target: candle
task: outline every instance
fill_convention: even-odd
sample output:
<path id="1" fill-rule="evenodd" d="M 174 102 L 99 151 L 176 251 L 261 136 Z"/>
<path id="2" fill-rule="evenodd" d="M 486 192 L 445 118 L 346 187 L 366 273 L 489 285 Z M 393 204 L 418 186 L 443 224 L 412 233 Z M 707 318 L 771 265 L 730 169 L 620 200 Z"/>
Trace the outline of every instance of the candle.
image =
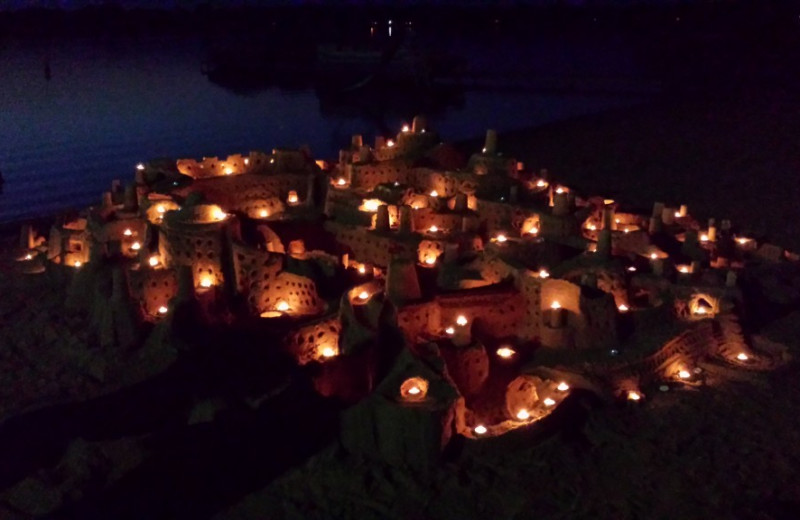
<path id="1" fill-rule="evenodd" d="M 549 326 L 552 328 L 561 328 L 565 325 L 567 316 L 566 311 L 557 300 L 551 303 L 549 311 Z"/>

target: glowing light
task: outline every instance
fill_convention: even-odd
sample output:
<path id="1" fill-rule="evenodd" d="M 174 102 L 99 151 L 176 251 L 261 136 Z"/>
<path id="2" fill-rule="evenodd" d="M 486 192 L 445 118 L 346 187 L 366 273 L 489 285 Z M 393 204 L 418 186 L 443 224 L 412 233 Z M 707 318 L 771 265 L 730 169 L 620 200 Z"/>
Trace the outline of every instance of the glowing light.
<path id="1" fill-rule="evenodd" d="M 279 311 L 284 312 L 289 311 L 290 307 L 287 301 L 281 300 L 276 305 L 276 309 Z"/>
<path id="2" fill-rule="evenodd" d="M 358 298 L 363 301 L 363 300 L 367 300 L 369 298 L 369 294 L 367 291 L 363 291 L 359 293 Z"/>
<path id="3" fill-rule="evenodd" d="M 77 268 L 81 267 L 82 263 L 81 261 L 75 261 L 73 265 Z"/>
<path id="4" fill-rule="evenodd" d="M 436 258 L 434 257 L 428 257 L 427 259 L 426 257 L 425 263 L 428 265 L 432 265 L 436 263 Z"/>
<path id="5" fill-rule="evenodd" d="M 558 309 L 562 308 L 562 305 L 557 301 L 553 301 L 550 306 L 552 310 L 553 309 Z"/>
<path id="6" fill-rule="evenodd" d="M 165 213 L 166 209 L 164 205 L 158 205 L 156 209 L 158 213 L 162 214 Z"/>
<path id="7" fill-rule="evenodd" d="M 378 210 L 382 203 L 379 199 L 365 199 L 359 209 L 363 211 L 370 212 L 374 212 Z"/>
<path id="8" fill-rule="evenodd" d="M 630 266 L 626 269 L 630 272 L 636 272 L 636 267 L 632 266 Z"/>
<path id="9" fill-rule="evenodd" d="M 468 321 L 468 319 L 463 315 L 459 315 L 456 320 L 457 325 L 462 326 L 463 326 L 467 325 Z"/>
<path id="10" fill-rule="evenodd" d="M 625 304 L 621 304 L 618 306 L 618 310 L 623 313 L 628 311 L 629 309 L 629 307 Z"/>
<path id="11" fill-rule="evenodd" d="M 690 268 L 689 267 L 685 265 L 682 265 L 678 267 L 679 272 L 682 273 L 686 274 L 690 272 Z"/>
<path id="12" fill-rule="evenodd" d="M 158 309 L 158 313 L 161 314 L 165 314 L 168 312 L 168 308 L 165 306 L 160 306 Z"/>
<path id="13" fill-rule="evenodd" d="M 743 245 L 747 244 L 750 240 L 749 238 L 739 237 L 735 239 L 738 244 Z"/>
<path id="14" fill-rule="evenodd" d="M 477 425 L 473 430 L 475 434 L 479 435 L 483 435 L 487 433 L 487 429 L 485 426 L 481 425 Z"/>
<path id="15" fill-rule="evenodd" d="M 508 347 L 502 347 L 496 350 L 496 352 L 499 357 L 506 359 L 508 359 L 515 355 L 516 352 L 512 349 Z"/>
<path id="16" fill-rule="evenodd" d="M 262 209 L 259 214 L 261 218 L 265 218 L 269 216 L 269 214 L 267 210 L 266 209 Z"/>
<path id="17" fill-rule="evenodd" d="M 536 235 L 539 233 L 539 228 L 535 226 L 528 231 L 529 234 Z"/>
<path id="18" fill-rule="evenodd" d="M 543 400 L 543 404 L 548 407 L 550 407 L 556 404 L 556 403 L 554 399 L 548 397 Z"/>
<path id="19" fill-rule="evenodd" d="M 691 373 L 688 371 L 684 369 L 678 372 L 678 377 L 681 379 L 688 379 L 691 377 Z"/>
<path id="20" fill-rule="evenodd" d="M 126 236 L 132 236 L 133 233 L 131 229 L 128 228 L 124 230 L 123 235 Z"/>
<path id="21" fill-rule="evenodd" d="M 559 187 L 555 190 L 557 194 L 561 194 L 565 192 L 564 188 L 559 186 Z"/>
<path id="22" fill-rule="evenodd" d="M 639 401 L 642 397 L 640 393 L 636 391 L 629 391 L 627 394 L 627 399 L 631 401 Z"/>
<path id="23" fill-rule="evenodd" d="M 293 190 L 291 191 L 290 191 L 287 197 L 287 202 L 290 204 L 295 204 L 299 201 L 297 193 Z"/>
<path id="24" fill-rule="evenodd" d="M 215 208 L 213 211 L 212 217 L 216 220 L 220 221 L 226 219 L 227 215 L 223 210 L 219 208 Z"/>
<path id="25" fill-rule="evenodd" d="M 452 326 L 445 329 L 445 333 L 449 335 L 453 335 L 455 331 L 454 326 L 453 328 Z"/>
<path id="26" fill-rule="evenodd" d="M 245 158 L 244 160 L 244 164 L 247 165 L 249 165 L 249 158 Z"/>
<path id="27" fill-rule="evenodd" d="M 393 140 L 392 141 L 391 139 L 386 142 L 387 147 L 392 148 L 390 147 L 394 147 L 395 144 Z"/>
<path id="28" fill-rule="evenodd" d="M 587 229 L 591 231 L 595 231 L 597 229 L 595 224 L 588 224 L 587 227 Z"/>
<path id="29" fill-rule="evenodd" d="M 439 230 L 437 226 L 436 225 L 432 225 L 429 229 L 429 232 L 434 233 L 438 232 Z"/>
<path id="30" fill-rule="evenodd" d="M 694 312 L 699 315 L 704 315 L 708 313 L 708 311 L 706 307 L 701 305 L 697 307 Z"/>
<path id="31" fill-rule="evenodd" d="M 522 420 L 527 420 L 530 416 L 529 412 L 525 409 L 520 409 L 517 413 L 516 415 L 517 419 Z"/>
<path id="32" fill-rule="evenodd" d="M 343 186 L 346 184 L 346 180 L 345 179 L 340 177 L 336 182 L 338 186 Z"/>
<path id="33" fill-rule="evenodd" d="M 136 169 L 140 171 L 144 170 L 145 169 L 145 165 L 143 163 L 139 163 L 136 165 Z"/>
<path id="34" fill-rule="evenodd" d="M 741 352 L 735 357 L 740 361 L 747 361 L 749 358 L 750 357 L 746 354 L 742 352 Z"/>
<path id="35" fill-rule="evenodd" d="M 430 196 L 433 197 L 438 197 L 439 195 L 437 191 L 436 190 L 432 190 L 430 193 Z"/>
<path id="36" fill-rule="evenodd" d="M 603 205 L 610 205 L 614 203 L 615 202 L 614 199 L 604 199 L 603 203 L 605 204 Z"/>
<path id="37" fill-rule="evenodd" d="M 421 390 L 417 386 L 413 386 L 408 389 L 408 394 L 412 395 L 416 395 L 420 394 Z"/>
<path id="38" fill-rule="evenodd" d="M 326 358 L 330 358 L 335 356 L 336 354 L 336 350 L 331 347 L 324 347 L 321 351 L 321 355 Z"/>
<path id="39" fill-rule="evenodd" d="M 358 271 L 360 274 L 364 274 L 366 273 L 366 269 L 364 265 L 362 265 L 358 267 Z"/>
<path id="40" fill-rule="evenodd" d="M 505 235 L 501 234 L 496 237 L 496 241 L 500 243 L 503 243 L 507 241 L 507 237 Z"/>
<path id="41" fill-rule="evenodd" d="M 621 223 L 620 219 L 619 218 L 615 218 L 615 223 L 617 224 Z"/>
<path id="42" fill-rule="evenodd" d="M 626 234 L 630 233 L 630 229 L 629 228 L 625 228 L 624 227 L 623 232 Z"/>
<path id="43" fill-rule="evenodd" d="M 154 267 L 158 265 L 159 263 L 159 258 L 156 256 L 151 256 L 148 261 L 150 266 Z"/>
<path id="44" fill-rule="evenodd" d="M 234 169 L 230 167 L 226 167 L 224 171 L 225 175 L 229 175 L 233 174 Z"/>
<path id="45" fill-rule="evenodd" d="M 674 217 L 677 218 L 681 218 L 682 216 L 680 212 L 678 211 L 677 210 L 674 214 Z"/>
<path id="46" fill-rule="evenodd" d="M 540 188 L 546 187 L 547 186 L 547 182 L 544 180 L 541 179 L 536 182 L 536 186 Z"/>
<path id="47" fill-rule="evenodd" d="M 560 382 L 558 386 L 557 387 L 558 390 L 563 392 L 569 390 L 570 387 L 569 386 L 566 382 Z"/>
<path id="48" fill-rule="evenodd" d="M 651 253 L 650 255 L 650 259 L 654 260 L 658 258 L 658 254 L 656 253 Z"/>
<path id="49" fill-rule="evenodd" d="M 200 282 L 200 286 L 204 288 L 208 288 L 212 287 L 213 283 L 212 279 L 209 277 L 203 277 Z"/>
<path id="50" fill-rule="evenodd" d="M 410 130 L 409 125 L 405 124 L 402 127 L 402 132 L 405 133 L 409 132 Z"/>
<path id="51" fill-rule="evenodd" d="M 31 260 L 33 258 L 32 254 L 29 253 L 25 255 L 24 259 L 27 260 Z"/>
<path id="52" fill-rule="evenodd" d="M 703 242 L 707 242 L 709 241 L 709 237 L 706 233 L 700 235 L 700 241 Z"/>
<path id="53" fill-rule="evenodd" d="M 137 251 L 141 249 L 141 244 L 138 242 L 133 242 L 131 245 L 131 250 Z"/>

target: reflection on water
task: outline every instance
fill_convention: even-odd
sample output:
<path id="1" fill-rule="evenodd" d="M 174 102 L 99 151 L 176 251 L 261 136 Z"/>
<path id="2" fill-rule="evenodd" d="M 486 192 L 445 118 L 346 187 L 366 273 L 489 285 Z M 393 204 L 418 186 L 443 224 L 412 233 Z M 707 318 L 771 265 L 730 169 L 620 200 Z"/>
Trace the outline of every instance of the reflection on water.
<path id="1" fill-rule="evenodd" d="M 314 83 L 301 83 L 285 91 L 273 85 L 241 95 L 211 82 L 202 72 L 207 49 L 199 38 L 118 37 L 101 42 L 75 39 L 36 44 L 7 41 L 0 51 L 0 167 L 5 179 L 4 193 L 0 197 L 0 222 L 92 203 L 114 178 L 131 179 L 135 163 L 153 157 L 209 156 L 309 143 L 316 156 L 332 158 L 353 132 L 363 134 L 368 141 L 374 134 L 394 132 L 417 112 L 426 112 L 443 137 L 454 140 L 477 136 L 490 126 L 502 132 L 637 102 L 636 96 L 506 87 L 509 80 L 530 74 L 535 67 L 488 74 L 479 66 L 474 77 L 507 79 L 490 84 L 447 85 L 427 96 L 399 84 L 336 95 Z M 464 47 L 472 64 L 518 63 L 520 50 L 510 48 L 505 61 L 496 58 L 502 50 L 495 41 L 493 48 Z M 541 49 L 530 52 L 542 56 L 548 54 Z"/>

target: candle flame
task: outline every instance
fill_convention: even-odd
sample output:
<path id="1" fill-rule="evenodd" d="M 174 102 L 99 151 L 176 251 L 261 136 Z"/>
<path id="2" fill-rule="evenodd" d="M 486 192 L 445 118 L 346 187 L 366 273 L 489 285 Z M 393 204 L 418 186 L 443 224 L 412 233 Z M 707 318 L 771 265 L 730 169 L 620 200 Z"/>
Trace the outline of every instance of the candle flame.
<path id="1" fill-rule="evenodd" d="M 505 235 L 501 234 L 496 237 L 497 242 L 502 243 L 506 242 L 507 241 L 507 237 Z"/>
<path id="2" fill-rule="evenodd" d="M 433 197 L 438 197 L 439 195 L 437 190 L 433 190 L 430 192 L 430 196 Z"/>
<path id="3" fill-rule="evenodd" d="M 336 351 L 331 347 L 324 347 L 321 351 L 322 356 L 326 358 L 330 358 L 335 356 L 336 355 Z"/>
<path id="4" fill-rule="evenodd" d="M 158 265 L 159 263 L 159 258 L 156 256 L 151 256 L 148 261 L 150 266 L 154 267 Z"/>
<path id="5" fill-rule="evenodd" d="M 453 335 L 455 331 L 455 330 L 452 326 L 445 329 L 445 333 L 449 335 Z"/>
<path id="6" fill-rule="evenodd" d="M 621 312 L 626 312 L 630 309 L 629 308 L 626 304 L 621 304 L 618 306 L 618 310 Z"/>
<path id="7" fill-rule="evenodd" d="M 541 278 L 545 279 L 549 277 L 550 275 L 548 271 L 544 269 L 542 269 L 538 272 L 538 276 Z"/>
<path id="8" fill-rule="evenodd" d="M 747 361 L 749 358 L 749 356 L 743 352 L 741 352 L 735 357 L 740 361 Z"/>
<path id="9" fill-rule="evenodd" d="M 395 145 L 394 141 L 390 139 L 386 142 L 387 147 L 391 148 L 392 147 Z"/>
<path id="10" fill-rule="evenodd" d="M 124 236 L 132 236 L 133 233 L 131 229 L 127 228 L 126 228 L 123 233 Z"/>
<path id="11" fill-rule="evenodd" d="M 475 434 L 480 435 L 487 433 L 487 428 L 483 425 L 477 425 L 473 430 Z"/>
<path id="12" fill-rule="evenodd" d="M 336 182 L 338 186 L 343 186 L 346 184 L 346 180 L 345 179 L 340 177 Z"/>
<path id="13" fill-rule="evenodd" d="M 543 400 L 543 404 L 548 407 L 550 407 L 556 404 L 556 403 L 554 399 L 548 397 Z"/>
<path id="14" fill-rule="evenodd" d="M 359 299 L 363 301 L 363 300 L 367 300 L 369 297 L 369 293 L 366 291 L 361 291 L 358 296 Z"/>
<path id="15" fill-rule="evenodd" d="M 409 132 L 410 128 L 409 129 L 409 125 L 405 124 L 402 127 L 402 132 L 405 133 Z"/>
<path id="16" fill-rule="evenodd" d="M 467 325 L 468 321 L 468 319 L 463 315 L 459 315 L 456 320 L 457 325 L 462 326 L 463 326 Z"/>
<path id="17" fill-rule="evenodd" d="M 284 312 L 289 311 L 290 307 L 287 301 L 282 300 L 277 303 L 276 308 L 279 311 Z"/>
<path id="18" fill-rule="evenodd" d="M 629 391 L 627 394 L 627 399 L 631 401 L 638 401 L 641 399 L 641 395 L 639 392 L 635 391 Z"/>
<path id="19" fill-rule="evenodd" d="M 508 347 L 502 347 L 496 350 L 496 352 L 499 357 L 506 359 L 511 358 L 516 352 L 512 349 Z"/>
<path id="20" fill-rule="evenodd" d="M 553 309 L 558 309 L 562 308 L 562 305 L 557 301 L 553 301 L 550 306 L 552 310 Z"/>
<path id="21" fill-rule="evenodd" d="M 560 382 L 558 386 L 557 387 L 558 390 L 563 392 L 569 390 L 570 387 L 569 386 L 566 382 Z"/>
<path id="22" fill-rule="evenodd" d="M 520 409 L 517 413 L 516 415 L 517 419 L 522 420 L 527 420 L 530 416 L 529 412 L 525 409 Z"/>
<path id="23" fill-rule="evenodd" d="M 691 377 L 691 373 L 688 371 L 684 369 L 683 369 L 678 372 L 678 377 L 681 379 L 688 379 Z"/>
<path id="24" fill-rule="evenodd" d="M 138 242 L 133 242 L 131 246 L 131 249 L 135 251 L 137 251 L 141 249 L 141 244 Z"/>
<path id="25" fill-rule="evenodd" d="M 213 284 L 213 280 L 209 277 L 203 277 L 200 282 L 200 286 L 204 288 L 210 288 Z"/>
<path id="26" fill-rule="evenodd" d="M 165 314 L 168 312 L 168 308 L 165 306 L 160 306 L 158 309 L 158 313 L 161 314 Z"/>
<path id="27" fill-rule="evenodd" d="M 267 210 L 266 209 L 262 209 L 260 212 L 260 217 L 265 218 L 269 216 L 269 214 Z"/>

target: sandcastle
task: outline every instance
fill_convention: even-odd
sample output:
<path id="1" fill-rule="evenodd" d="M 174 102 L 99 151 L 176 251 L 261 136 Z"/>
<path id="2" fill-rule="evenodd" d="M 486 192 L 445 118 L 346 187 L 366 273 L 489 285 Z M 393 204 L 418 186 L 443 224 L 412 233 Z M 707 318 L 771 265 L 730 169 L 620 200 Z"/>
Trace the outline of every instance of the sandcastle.
<path id="1" fill-rule="evenodd" d="M 34 277 L 49 269 L 72 271 L 71 306 L 87 310 L 110 303 L 93 323 L 105 344 L 134 348 L 142 333 L 173 325 L 169 316 L 188 301 L 197 318 L 234 327 L 257 320 L 264 330 L 285 330 L 281 346 L 301 365 L 315 365 L 315 386 L 320 393 L 352 402 L 342 419 L 341 442 L 347 449 L 397 463 L 428 464 L 458 435 L 475 443 L 528 426 L 550 414 L 577 387 L 638 404 L 659 388 L 703 384 L 708 370 L 716 366 L 747 370 L 768 370 L 786 361 L 784 351 L 754 348 L 739 324 L 745 298 L 737 280 L 752 264 L 794 262 L 798 257 L 775 245 L 739 235 L 730 220 L 698 222 L 685 205 L 656 202 L 650 212 L 635 211 L 602 196 L 585 197 L 543 171 L 535 172 L 499 151 L 496 131 L 488 130 L 483 148 L 465 160 L 418 116 L 392 138 L 377 137 L 373 147 L 356 135 L 334 164 L 314 159 L 309 150 L 276 149 L 268 153 L 138 164 L 132 184 L 117 183 L 78 218 L 58 221 L 46 238 L 25 225 L 17 254 L 20 271 Z M 104 283 L 111 291 L 95 290 Z"/>

